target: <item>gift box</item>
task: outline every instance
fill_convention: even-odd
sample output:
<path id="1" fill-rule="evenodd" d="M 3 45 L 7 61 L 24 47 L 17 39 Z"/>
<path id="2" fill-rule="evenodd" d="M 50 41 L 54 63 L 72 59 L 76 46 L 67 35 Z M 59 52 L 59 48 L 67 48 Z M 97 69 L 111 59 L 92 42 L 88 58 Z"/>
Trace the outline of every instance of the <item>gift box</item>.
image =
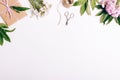
<path id="1" fill-rule="evenodd" d="M 21 6 L 21 5 L 18 0 L 0 0 L 0 15 L 6 24 L 9 26 L 13 24 L 27 15 L 25 12 L 22 12 L 18 13 L 10 8 L 10 6 Z M 4 5 L 3 3 L 4 1 Z"/>

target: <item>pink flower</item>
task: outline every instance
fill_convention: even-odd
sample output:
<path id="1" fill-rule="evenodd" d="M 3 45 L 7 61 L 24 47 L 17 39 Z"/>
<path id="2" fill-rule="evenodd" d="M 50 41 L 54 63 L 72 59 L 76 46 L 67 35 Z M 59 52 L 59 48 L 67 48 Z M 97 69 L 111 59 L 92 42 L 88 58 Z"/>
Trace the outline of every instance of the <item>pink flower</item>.
<path id="1" fill-rule="evenodd" d="M 102 7 L 104 7 L 110 16 L 111 15 L 112 17 L 116 17 L 115 18 L 120 16 L 120 8 L 117 4 L 116 6 L 117 0 L 102 0 L 101 3 Z"/>
<path id="2" fill-rule="evenodd" d="M 116 5 L 117 0 L 103 0 L 99 3 L 101 4 L 103 8 L 105 7 L 107 3 L 111 3 L 112 5 Z"/>

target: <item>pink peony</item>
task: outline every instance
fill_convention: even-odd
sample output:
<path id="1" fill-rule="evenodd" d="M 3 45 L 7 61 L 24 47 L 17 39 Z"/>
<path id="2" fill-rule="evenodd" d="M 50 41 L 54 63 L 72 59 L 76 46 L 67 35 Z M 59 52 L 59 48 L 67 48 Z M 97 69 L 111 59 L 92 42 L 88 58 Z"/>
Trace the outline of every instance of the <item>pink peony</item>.
<path id="1" fill-rule="evenodd" d="M 102 0 L 101 3 L 102 7 L 106 7 L 105 8 L 109 15 L 111 15 L 111 16 L 116 18 L 120 16 L 120 8 L 117 4 L 116 6 L 117 0 Z"/>

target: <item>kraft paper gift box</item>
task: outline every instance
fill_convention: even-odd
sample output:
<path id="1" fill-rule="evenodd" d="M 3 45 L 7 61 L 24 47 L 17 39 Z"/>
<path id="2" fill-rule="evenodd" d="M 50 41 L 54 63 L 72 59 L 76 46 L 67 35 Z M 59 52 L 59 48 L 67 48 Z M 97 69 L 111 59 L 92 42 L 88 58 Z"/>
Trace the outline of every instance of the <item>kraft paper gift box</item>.
<path id="1" fill-rule="evenodd" d="M 7 13 L 7 7 L 13 6 L 21 6 L 21 5 L 18 0 L 0 0 L 0 3 L 2 1 L 6 1 L 8 5 L 6 8 L 6 6 L 2 4 L 0 4 L 0 15 L 6 24 L 9 26 L 13 24 L 27 15 L 25 12 L 22 12 L 18 13 L 10 8 L 9 8 L 11 13 L 11 17 L 8 12 Z"/>

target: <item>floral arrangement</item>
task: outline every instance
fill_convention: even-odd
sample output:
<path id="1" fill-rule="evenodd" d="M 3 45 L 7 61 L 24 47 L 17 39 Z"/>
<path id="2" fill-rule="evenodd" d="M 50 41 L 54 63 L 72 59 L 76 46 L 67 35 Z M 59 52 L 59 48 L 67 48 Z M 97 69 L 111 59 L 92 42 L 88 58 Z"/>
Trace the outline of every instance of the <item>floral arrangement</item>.
<path id="1" fill-rule="evenodd" d="M 93 11 L 94 9 L 95 8 L 96 8 L 100 10 L 96 15 L 96 16 L 100 16 L 100 22 L 104 24 L 108 24 L 114 19 L 117 24 L 120 25 L 120 0 L 104 0 L 98 1 L 100 0 L 79 0 L 75 2 L 73 6 L 80 6 L 80 14 L 83 15 L 86 11 L 89 16 L 91 13 L 91 7 Z"/>
<path id="2" fill-rule="evenodd" d="M 45 14 L 51 6 L 51 5 L 46 3 L 42 0 L 29 0 L 29 1 L 31 5 L 33 10 L 32 9 L 32 14 L 36 15 L 36 17 L 40 16 L 44 16 Z"/>
<path id="3" fill-rule="evenodd" d="M 82 15 L 86 12 L 89 16 L 91 13 L 91 9 L 90 9 L 91 7 L 93 11 L 96 6 L 98 2 L 98 0 L 79 0 L 77 1 L 72 5 L 75 6 L 80 6 L 80 14 Z"/>
<path id="4" fill-rule="evenodd" d="M 12 25 L 14 23 L 25 16 L 26 16 L 26 13 L 23 12 L 27 10 L 30 8 L 24 7 L 23 8 L 17 0 L 0 0 L 0 16 L 1 16 L 5 23 L 0 23 L 0 45 L 3 45 L 4 41 L 12 42 L 11 41 L 11 40 L 7 33 L 9 32 L 13 32 L 15 29 L 11 30 L 10 31 L 8 26 Z"/>
<path id="5" fill-rule="evenodd" d="M 29 0 L 29 1 L 31 5 L 31 7 L 29 8 L 25 7 L 22 7 L 19 2 L 18 0 L 0 0 L 0 15 L 5 23 L 0 23 L 0 45 L 3 45 L 4 41 L 12 42 L 11 41 L 11 40 L 7 33 L 9 32 L 13 32 L 15 29 L 10 30 L 9 27 L 11 25 L 17 21 L 18 20 L 22 18 L 27 15 L 25 12 L 25 11 L 30 9 L 30 8 L 34 11 L 32 13 L 36 15 L 37 17 L 39 16 L 43 16 L 48 10 L 48 9 L 52 6 L 44 2 L 44 0 Z M 74 2 L 74 0 L 62 0 L 62 3 L 65 8 L 69 8 L 73 6 L 78 6 L 80 7 L 80 11 L 81 17 L 84 13 L 88 13 L 86 14 L 91 15 L 91 12 L 96 9 L 95 8 L 99 10 L 99 11 L 96 15 L 96 16 L 100 16 L 100 23 L 106 24 L 106 25 L 110 23 L 112 20 L 116 20 L 115 21 L 119 26 L 120 24 L 120 0 L 78 0 Z"/>
<path id="6" fill-rule="evenodd" d="M 120 0 L 103 0 L 105 1 L 101 1 L 99 6 L 98 4 L 97 7 L 97 8 L 101 10 L 97 15 L 98 16 L 102 16 L 100 18 L 100 22 L 102 22 L 104 24 L 109 24 L 113 19 L 117 22 L 116 23 L 120 25 L 120 4 L 119 6 Z"/>

